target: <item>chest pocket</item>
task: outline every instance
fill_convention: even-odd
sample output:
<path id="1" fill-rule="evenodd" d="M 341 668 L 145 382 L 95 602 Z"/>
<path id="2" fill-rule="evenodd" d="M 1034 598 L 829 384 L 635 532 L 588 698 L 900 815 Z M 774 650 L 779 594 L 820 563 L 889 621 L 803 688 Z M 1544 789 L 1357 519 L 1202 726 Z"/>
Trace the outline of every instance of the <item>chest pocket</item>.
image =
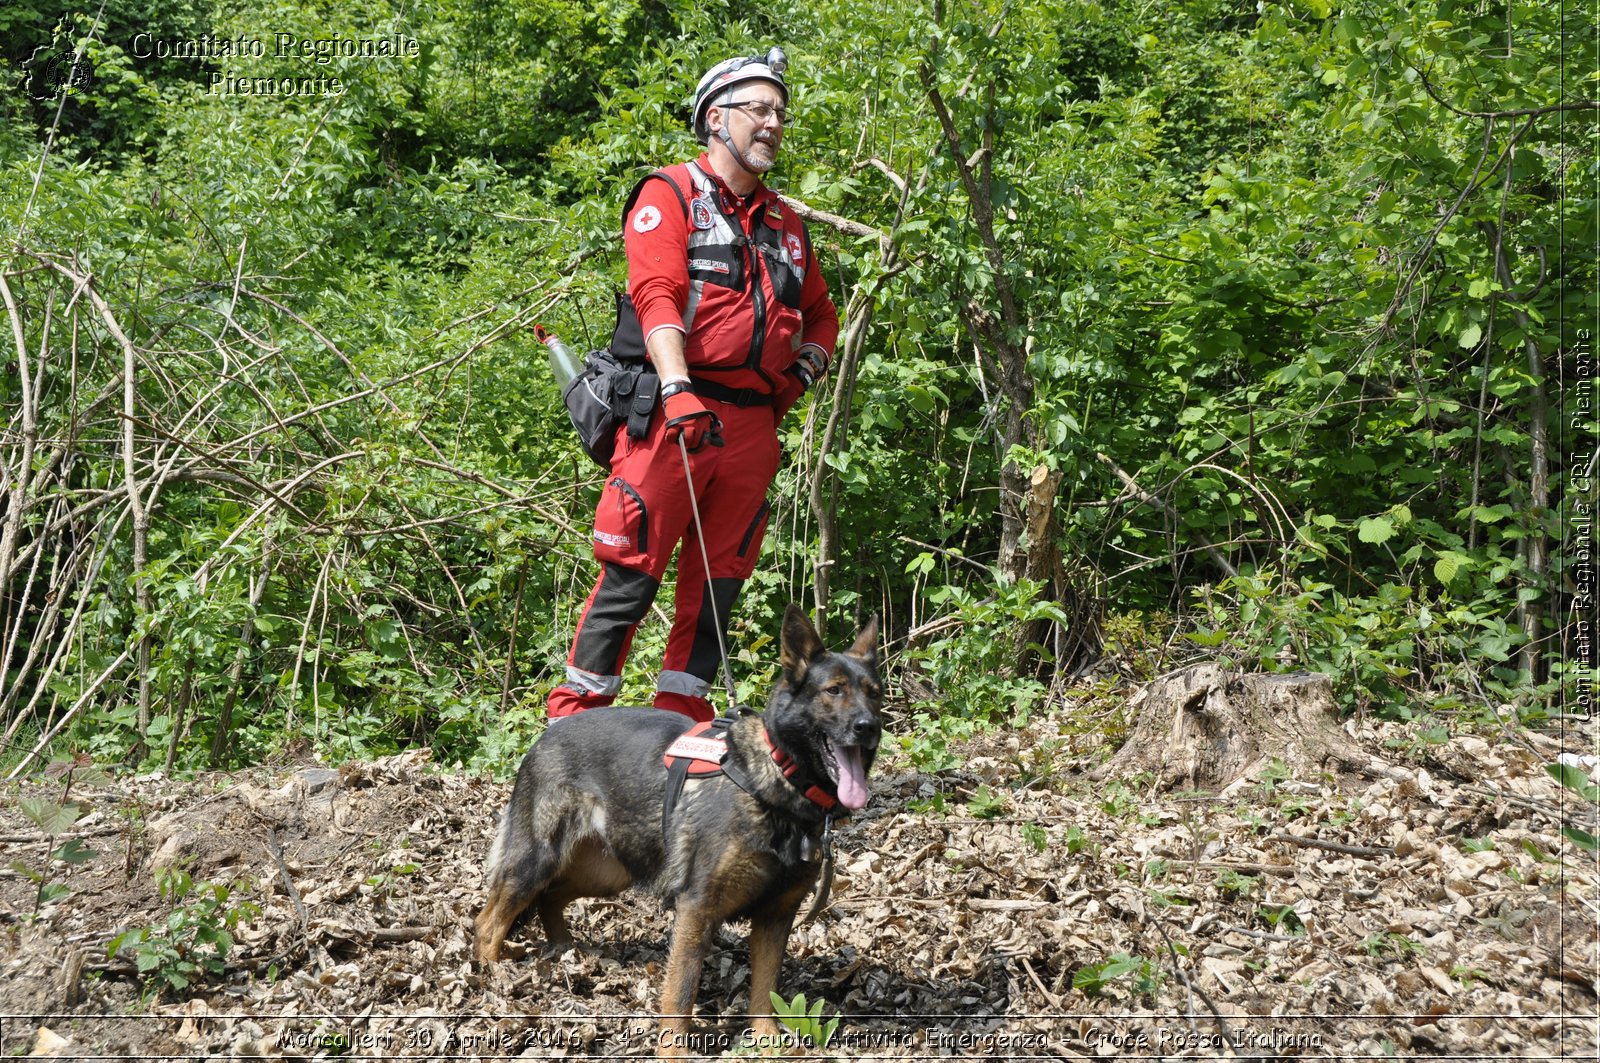
<path id="1" fill-rule="evenodd" d="M 793 309 L 799 309 L 804 276 L 800 269 L 792 260 L 789 254 L 778 241 L 779 234 L 764 229 L 761 234 L 764 239 L 757 245 L 764 260 L 767 273 L 771 279 L 775 295 L 782 304 Z"/>

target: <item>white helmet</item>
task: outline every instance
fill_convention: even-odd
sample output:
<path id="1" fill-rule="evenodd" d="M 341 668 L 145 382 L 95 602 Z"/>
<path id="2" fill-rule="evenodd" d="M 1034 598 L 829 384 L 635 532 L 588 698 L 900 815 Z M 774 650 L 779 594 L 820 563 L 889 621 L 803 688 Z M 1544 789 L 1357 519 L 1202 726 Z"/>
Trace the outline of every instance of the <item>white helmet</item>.
<path id="1" fill-rule="evenodd" d="M 706 72 L 696 88 L 691 116 L 691 125 L 701 145 L 708 144 L 709 131 L 706 125 L 706 115 L 724 89 L 745 81 L 762 80 L 774 84 L 782 94 L 785 107 L 789 97 L 787 86 L 783 76 L 787 66 L 787 59 L 782 47 L 773 47 L 765 55 L 732 58 L 719 63 Z"/>

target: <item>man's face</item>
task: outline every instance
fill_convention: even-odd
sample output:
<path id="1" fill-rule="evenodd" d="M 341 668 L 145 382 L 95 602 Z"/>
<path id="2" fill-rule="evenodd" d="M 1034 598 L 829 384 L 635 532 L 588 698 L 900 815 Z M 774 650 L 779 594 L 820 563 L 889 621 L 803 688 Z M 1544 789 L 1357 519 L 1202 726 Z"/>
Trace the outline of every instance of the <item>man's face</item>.
<path id="1" fill-rule="evenodd" d="M 729 94 L 732 98 L 727 105 L 712 107 L 707 114 L 708 124 L 714 134 L 723 127 L 728 130 L 735 149 L 752 170 L 764 173 L 774 165 L 783 134 L 783 126 L 776 113 L 784 106 L 782 93 L 772 83 L 753 81 L 734 86 Z M 764 112 L 766 117 L 758 118 L 754 112 Z"/>

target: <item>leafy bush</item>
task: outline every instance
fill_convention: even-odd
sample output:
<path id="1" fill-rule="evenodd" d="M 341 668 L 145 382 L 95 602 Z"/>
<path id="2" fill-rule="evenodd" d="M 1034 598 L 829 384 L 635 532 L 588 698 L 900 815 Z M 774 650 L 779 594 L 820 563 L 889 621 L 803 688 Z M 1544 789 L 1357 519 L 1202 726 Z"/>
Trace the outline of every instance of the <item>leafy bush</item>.
<path id="1" fill-rule="evenodd" d="M 232 930 L 241 922 L 253 919 L 260 909 L 251 902 L 230 903 L 231 888 L 222 884 L 194 881 L 186 870 L 164 867 L 157 872 L 158 893 L 172 908 L 164 923 L 128 930 L 111 939 L 107 945 L 108 960 L 124 950 L 134 953 L 136 969 L 152 992 L 185 995 L 199 984 L 226 975 L 226 959 L 233 945 Z"/>

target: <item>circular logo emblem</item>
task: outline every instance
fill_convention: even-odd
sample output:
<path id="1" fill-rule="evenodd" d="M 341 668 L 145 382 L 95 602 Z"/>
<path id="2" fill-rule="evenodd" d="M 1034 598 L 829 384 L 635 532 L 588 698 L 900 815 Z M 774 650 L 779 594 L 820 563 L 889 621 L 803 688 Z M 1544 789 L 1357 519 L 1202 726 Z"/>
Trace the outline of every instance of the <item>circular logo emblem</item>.
<path id="1" fill-rule="evenodd" d="M 33 58 L 23 64 L 24 74 L 24 90 L 31 99 L 43 102 L 59 100 L 62 96 L 73 93 L 80 94 L 86 93 L 93 81 L 93 68 L 86 56 L 78 56 L 75 51 L 54 51 L 46 46 L 35 50 Z"/>
<path id="2" fill-rule="evenodd" d="M 651 205 L 646 205 L 636 212 L 632 224 L 635 231 L 642 234 L 651 231 L 661 223 L 661 214 L 658 208 Z"/>
<path id="3" fill-rule="evenodd" d="M 696 230 L 710 230 L 714 224 L 714 214 L 708 201 L 703 197 L 697 196 L 691 203 L 690 213 L 693 226 Z"/>

